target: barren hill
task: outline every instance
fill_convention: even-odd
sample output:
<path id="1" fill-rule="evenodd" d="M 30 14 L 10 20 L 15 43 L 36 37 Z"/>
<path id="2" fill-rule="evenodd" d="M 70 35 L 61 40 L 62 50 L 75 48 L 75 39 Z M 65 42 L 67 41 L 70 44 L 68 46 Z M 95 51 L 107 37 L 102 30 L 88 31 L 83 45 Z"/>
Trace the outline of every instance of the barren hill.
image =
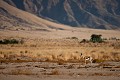
<path id="1" fill-rule="evenodd" d="M 11 5 L 20 9 L 31 13 L 43 18 L 54 21 L 60 23 L 69 25 L 73 26 L 82 27 L 86 27 L 100 29 L 116 29 L 120 28 L 120 0 L 3 0 L 5 1 Z"/>
<path id="2" fill-rule="evenodd" d="M 1 0 L 0 3 L 0 29 L 4 29 L 17 30 L 42 30 L 46 31 L 50 29 L 65 29 L 70 28 L 70 27 L 63 25 L 65 26 L 55 23 L 51 22 L 36 16 L 32 14 L 21 10 L 16 8 Z"/>

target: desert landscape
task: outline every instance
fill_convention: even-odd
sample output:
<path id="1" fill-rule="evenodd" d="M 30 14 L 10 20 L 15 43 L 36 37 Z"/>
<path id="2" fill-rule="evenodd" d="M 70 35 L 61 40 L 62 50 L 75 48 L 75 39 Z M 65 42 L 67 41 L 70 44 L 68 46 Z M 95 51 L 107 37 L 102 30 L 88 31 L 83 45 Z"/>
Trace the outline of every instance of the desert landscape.
<path id="1" fill-rule="evenodd" d="M 120 5 L 120 1 L 118 0 L 61 0 L 0 0 L 0 80 L 120 80 L 120 10 L 119 12 Z"/>
<path id="2" fill-rule="evenodd" d="M 11 31 L 7 30 L 3 31 L 0 31 L 0 38 L 3 39 L 13 39 L 20 40 L 24 41 L 22 43 L 14 44 L 0 44 L 0 74 L 1 80 L 14 80 L 12 79 L 18 80 L 22 80 L 20 79 L 27 80 L 78 80 L 95 80 L 93 79 L 101 80 L 105 80 L 109 78 L 109 80 L 119 80 L 120 78 L 120 39 L 119 41 L 120 35 L 119 37 L 120 32 L 119 31 L 105 30 L 83 29 L 84 28 L 80 29 L 81 28 L 77 29 L 60 30 L 46 31 Z M 80 42 L 84 39 L 89 40 L 91 35 L 94 33 L 103 35 L 102 36 L 102 38 L 106 38 L 105 42 L 100 43 L 84 42 Z M 88 60 L 86 65 L 84 58 L 82 58 L 86 56 L 90 56 L 93 58 L 93 62 L 91 64 Z M 112 38 L 116 36 L 116 39 Z M 83 56 L 80 56 L 82 52 Z"/>

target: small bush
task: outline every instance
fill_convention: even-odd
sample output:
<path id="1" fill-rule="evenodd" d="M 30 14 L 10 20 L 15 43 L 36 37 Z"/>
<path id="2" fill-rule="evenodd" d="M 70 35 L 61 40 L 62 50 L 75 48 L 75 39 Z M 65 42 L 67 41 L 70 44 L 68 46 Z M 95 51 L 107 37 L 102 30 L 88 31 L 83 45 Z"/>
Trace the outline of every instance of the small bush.
<path id="1" fill-rule="evenodd" d="M 22 45 L 23 41 L 22 40 L 20 41 L 16 39 L 2 39 L 4 40 L 0 40 L 0 44 L 17 44 L 21 43 Z"/>
<path id="2" fill-rule="evenodd" d="M 103 35 L 99 35 L 93 34 L 92 33 L 90 41 L 94 43 L 96 42 L 100 43 L 104 41 L 102 40 L 101 36 Z"/>
<path id="3" fill-rule="evenodd" d="M 83 40 L 79 42 L 81 43 L 88 43 L 89 41 L 85 39 L 81 39 Z"/>
<path id="4" fill-rule="evenodd" d="M 78 38 L 76 37 L 68 37 L 65 39 L 77 39 L 78 41 Z"/>
<path id="5" fill-rule="evenodd" d="M 71 39 L 79 39 L 76 37 L 71 37 Z"/>

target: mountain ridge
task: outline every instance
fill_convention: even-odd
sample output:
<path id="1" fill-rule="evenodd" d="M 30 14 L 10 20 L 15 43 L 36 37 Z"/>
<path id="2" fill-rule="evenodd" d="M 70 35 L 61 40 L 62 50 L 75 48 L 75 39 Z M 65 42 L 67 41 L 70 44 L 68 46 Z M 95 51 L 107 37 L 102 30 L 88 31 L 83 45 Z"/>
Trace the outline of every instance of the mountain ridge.
<path id="1" fill-rule="evenodd" d="M 85 27 L 99 29 L 116 29 L 120 28 L 120 9 L 119 11 L 120 5 L 120 1 L 118 0 L 105 0 L 107 1 L 101 0 L 16 0 L 3 0 L 5 1 L 11 5 L 25 11 L 29 12 L 45 19 L 51 20 L 56 22 L 68 25 L 75 27 Z M 18 4 L 19 2 L 19 6 Z"/>
<path id="2" fill-rule="evenodd" d="M 36 29 L 41 30 L 45 30 L 60 29 L 68 29 L 71 27 L 64 25 L 64 26 L 61 24 L 55 23 L 41 18 L 36 16 L 37 15 L 34 15 L 28 12 L 24 11 L 12 6 L 1 0 L 0 3 L 0 29 L 7 29 L 18 30 L 18 29 L 22 30 L 26 29 L 24 30 L 36 30 Z"/>

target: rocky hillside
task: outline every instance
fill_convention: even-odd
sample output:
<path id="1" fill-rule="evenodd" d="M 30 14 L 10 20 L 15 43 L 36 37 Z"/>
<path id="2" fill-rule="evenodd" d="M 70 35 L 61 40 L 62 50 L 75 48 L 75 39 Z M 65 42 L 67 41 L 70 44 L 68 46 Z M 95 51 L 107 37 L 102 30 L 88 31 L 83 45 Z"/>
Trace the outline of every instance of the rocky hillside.
<path id="1" fill-rule="evenodd" d="M 10 5 L 2 0 L 0 0 L 0 31 L 1 29 L 5 30 L 3 29 L 12 30 L 33 30 L 46 31 L 57 30 L 70 29 L 71 27 L 64 25 L 52 22 L 41 18 L 34 15 L 30 13 L 19 9 Z"/>
<path id="2" fill-rule="evenodd" d="M 20 9 L 31 13 L 43 18 L 54 21 L 60 23 L 69 25 L 77 27 L 83 26 L 81 27 L 86 27 L 100 29 L 115 29 L 120 28 L 120 0 L 3 0 L 5 1 L 11 5 Z"/>

